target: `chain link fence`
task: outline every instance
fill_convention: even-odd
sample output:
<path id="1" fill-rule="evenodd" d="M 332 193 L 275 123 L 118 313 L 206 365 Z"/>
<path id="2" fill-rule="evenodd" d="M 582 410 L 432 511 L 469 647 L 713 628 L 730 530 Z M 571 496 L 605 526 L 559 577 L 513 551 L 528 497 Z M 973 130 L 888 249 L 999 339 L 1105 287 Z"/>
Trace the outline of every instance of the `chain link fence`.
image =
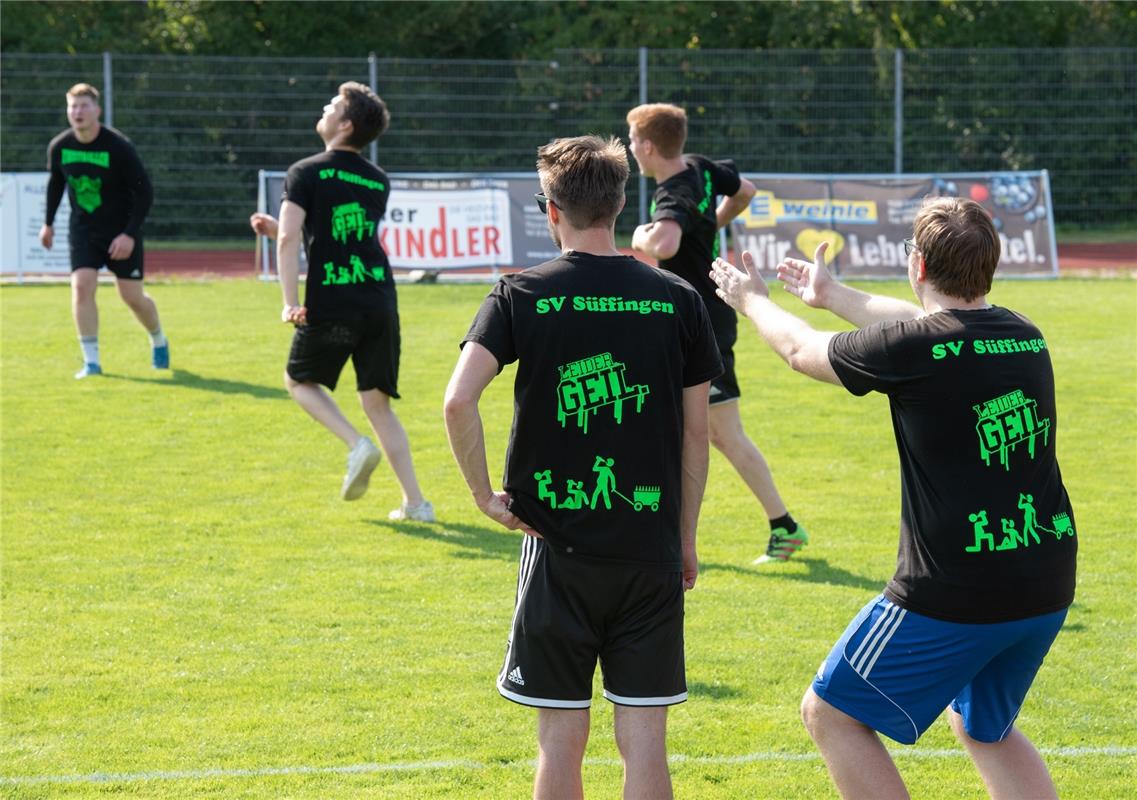
<path id="1" fill-rule="evenodd" d="M 4 171 L 44 170 L 47 141 L 66 125 L 63 93 L 79 80 L 96 84 L 103 93 L 104 119 L 133 138 L 155 183 L 155 205 L 146 226 L 150 238 L 199 241 L 247 237 L 259 169 L 281 169 L 321 147 L 313 128 L 325 104 L 345 79 L 372 84 L 392 109 L 392 127 L 379 141 L 377 160 L 388 171 L 533 170 L 537 146 L 555 137 L 590 132 L 626 136 L 625 111 L 641 102 L 673 102 L 686 107 L 691 122 L 687 150 L 733 159 L 744 172 L 813 173 L 947 172 L 1049 169 L 1056 222 L 1088 226 L 1137 222 L 1137 48 L 1120 49 L 743 51 L 661 50 L 555 50 L 548 61 L 270 58 L 3 53 L 0 57 L 0 167 Z M 644 207 L 644 181 L 632 179 L 620 230 L 630 230 Z"/>

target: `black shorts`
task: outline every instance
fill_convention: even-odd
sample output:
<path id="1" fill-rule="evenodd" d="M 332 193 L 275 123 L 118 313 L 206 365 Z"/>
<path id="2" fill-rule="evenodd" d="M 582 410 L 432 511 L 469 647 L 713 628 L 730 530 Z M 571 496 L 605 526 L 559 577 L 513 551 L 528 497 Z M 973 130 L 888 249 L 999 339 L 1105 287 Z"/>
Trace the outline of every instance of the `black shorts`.
<path id="1" fill-rule="evenodd" d="M 397 308 L 382 308 L 361 318 L 319 322 L 298 326 L 294 335 L 286 369 L 289 376 L 295 381 L 318 383 L 334 390 L 347 359 L 351 358 L 356 374 L 358 392 L 376 389 L 393 398 L 398 398 L 397 385 L 400 351 L 400 328 Z"/>
<path id="2" fill-rule="evenodd" d="M 593 677 L 598 657 L 602 668 L 605 698 L 621 706 L 669 706 L 687 700 L 683 635 L 684 601 L 681 572 L 646 569 L 624 563 L 612 563 L 575 557 L 531 536 L 523 536 L 517 600 L 504 664 L 496 685 L 506 699 L 532 707 L 580 709 L 591 706 Z"/>
<path id="3" fill-rule="evenodd" d="M 737 337 L 737 326 L 732 319 L 732 324 L 719 323 L 715 325 L 716 342 L 718 346 L 723 365 L 723 373 L 711 381 L 709 400 L 710 406 L 739 399 L 741 394 L 735 371 L 735 357 L 733 351 L 733 346 Z"/>
<path id="4" fill-rule="evenodd" d="M 110 260 L 108 253 L 111 240 L 86 236 L 81 233 L 70 232 L 69 244 L 72 272 L 81 268 L 93 268 L 97 271 L 105 265 L 117 278 L 131 280 L 142 280 L 144 276 L 144 246 L 141 234 L 134 236 L 135 244 L 133 252 L 129 258 L 122 260 Z"/>

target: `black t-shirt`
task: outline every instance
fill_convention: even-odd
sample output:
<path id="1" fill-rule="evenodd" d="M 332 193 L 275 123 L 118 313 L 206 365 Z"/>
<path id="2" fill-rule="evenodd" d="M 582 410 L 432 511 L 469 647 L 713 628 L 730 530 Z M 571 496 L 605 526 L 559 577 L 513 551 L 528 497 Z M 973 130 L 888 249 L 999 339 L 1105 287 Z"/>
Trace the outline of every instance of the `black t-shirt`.
<path id="1" fill-rule="evenodd" d="M 504 489 L 513 495 L 513 513 L 536 529 L 553 547 L 570 548 L 577 555 L 678 570 L 682 562 L 680 528 L 683 389 L 714 379 L 721 371 L 721 361 L 704 305 L 691 287 L 670 274 L 629 258 L 572 253 L 501 280 L 486 298 L 463 342 L 476 342 L 487 348 L 502 366 L 517 361 L 514 420 L 506 457 Z"/>
<path id="2" fill-rule="evenodd" d="M 81 143 L 70 129 L 63 131 L 49 143 L 47 153 L 48 169 L 50 173 L 47 191 L 46 224 L 51 226 L 66 187 L 72 210 L 69 226 L 71 235 L 107 243 L 124 232 L 136 239 L 153 200 L 152 186 L 135 148 L 127 138 L 116 130 L 102 124 L 96 138 L 90 143 Z"/>
<path id="3" fill-rule="evenodd" d="M 650 211 L 651 221 L 672 220 L 683 230 L 678 252 L 671 258 L 662 260 L 660 266 L 682 277 L 698 290 L 706 305 L 724 351 L 734 343 L 737 325 L 735 312 L 715 294 L 716 287 L 709 275 L 711 263 L 719 254 L 719 241 L 716 214 L 716 195 L 734 196 L 741 186 L 740 176 L 732 160 L 713 161 L 701 155 L 685 154 L 683 158 L 688 167 L 659 184 L 654 192 Z"/>
<path id="4" fill-rule="evenodd" d="M 354 151 L 330 150 L 296 162 L 287 171 L 282 198 L 303 208 L 306 213 L 303 230 L 309 268 L 305 302 L 309 322 L 359 318 L 376 309 L 396 303 L 395 285 L 387 256 L 379 241 L 379 224 L 385 213 L 390 190 L 388 178 L 382 170 Z"/>
<path id="5" fill-rule="evenodd" d="M 829 349 L 829 361 L 847 389 L 857 396 L 875 390 L 888 395 L 900 461 L 901 519 L 897 571 L 884 592 L 898 605 L 928 616 L 963 623 L 992 623 L 1040 615 L 1067 607 L 1074 597 L 1077 542 L 1074 516 L 1056 460 L 1057 419 L 1051 358 L 1040 330 L 1026 318 L 1005 308 L 968 311 L 944 311 L 911 321 L 884 323 L 834 336 Z"/>

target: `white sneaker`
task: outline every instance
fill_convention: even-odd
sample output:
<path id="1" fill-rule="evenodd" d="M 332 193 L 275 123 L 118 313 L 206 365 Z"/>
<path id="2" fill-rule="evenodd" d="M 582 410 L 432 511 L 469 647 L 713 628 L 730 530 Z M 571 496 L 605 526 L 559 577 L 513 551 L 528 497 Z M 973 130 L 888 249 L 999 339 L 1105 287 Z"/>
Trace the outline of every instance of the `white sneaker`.
<path id="1" fill-rule="evenodd" d="M 349 454 L 346 472 L 341 493 L 342 498 L 349 501 L 358 499 L 364 494 L 368 486 L 370 476 L 381 461 L 381 451 L 366 437 L 361 437 Z"/>
<path id="2" fill-rule="evenodd" d="M 407 520 L 425 522 L 432 522 L 436 521 L 433 507 L 429 501 L 425 500 L 417 506 L 409 506 L 405 504 L 401 504 L 399 508 L 391 511 L 388 516 L 388 520 L 399 521 L 403 521 Z"/>

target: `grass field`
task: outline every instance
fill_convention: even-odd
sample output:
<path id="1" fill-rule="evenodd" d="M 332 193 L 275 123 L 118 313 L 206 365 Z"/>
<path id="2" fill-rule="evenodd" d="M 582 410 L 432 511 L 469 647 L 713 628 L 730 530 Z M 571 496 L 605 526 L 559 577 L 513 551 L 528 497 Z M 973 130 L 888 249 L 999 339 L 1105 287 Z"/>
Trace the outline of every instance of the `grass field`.
<path id="1" fill-rule="evenodd" d="M 512 606 L 519 538 L 478 515 L 450 458 L 441 422 L 441 398 L 460 340 L 487 286 L 402 286 L 403 360 L 399 412 L 412 440 L 420 478 L 442 521 L 436 524 L 387 522 L 399 494 L 385 465 L 358 504 L 337 499 L 345 451 L 288 398 L 280 383 L 291 330 L 278 323 L 279 288 L 254 281 L 160 283 L 151 287 L 172 342 L 173 373 L 150 371 L 147 339 L 108 286 L 100 291 L 104 378 L 75 382 L 79 359 L 64 285 L 2 288 L 2 647 L 0 796 L 29 798 L 121 796 L 155 798 L 513 798 L 529 796 L 534 755 L 534 712 L 500 699 L 494 687 Z M 687 606 L 689 702 L 671 711 L 669 747 L 677 796 L 692 798 L 816 798 L 836 796 L 796 713 L 800 696 L 827 650 L 856 610 L 882 587 L 895 563 L 899 473 L 885 399 L 858 398 L 791 374 L 747 329 L 738 351 L 745 423 L 770 460 L 784 496 L 814 538 L 800 560 L 760 571 L 749 564 L 765 545 L 765 519 L 725 460 L 714 454 L 700 531 L 701 575 Z M 991 299 L 1030 315 L 1045 331 L 1057 374 L 1060 461 L 1077 513 L 1080 549 L 1079 596 L 1018 723 L 1043 748 L 1063 798 L 1132 798 L 1137 767 L 1137 546 L 1137 282 L 1130 280 L 1001 283 Z M 914 797 L 943 799 L 983 797 L 982 785 L 941 718 L 916 747 L 895 749 Z M 618 797 L 620 777 L 609 704 L 598 696 L 584 775 L 589 797 Z M 499 475 L 510 419 L 512 370 L 505 371 L 483 399 L 493 475 Z M 362 426 L 349 369 L 337 396 Z M 900 283 L 873 283 L 870 290 L 905 296 Z"/>

